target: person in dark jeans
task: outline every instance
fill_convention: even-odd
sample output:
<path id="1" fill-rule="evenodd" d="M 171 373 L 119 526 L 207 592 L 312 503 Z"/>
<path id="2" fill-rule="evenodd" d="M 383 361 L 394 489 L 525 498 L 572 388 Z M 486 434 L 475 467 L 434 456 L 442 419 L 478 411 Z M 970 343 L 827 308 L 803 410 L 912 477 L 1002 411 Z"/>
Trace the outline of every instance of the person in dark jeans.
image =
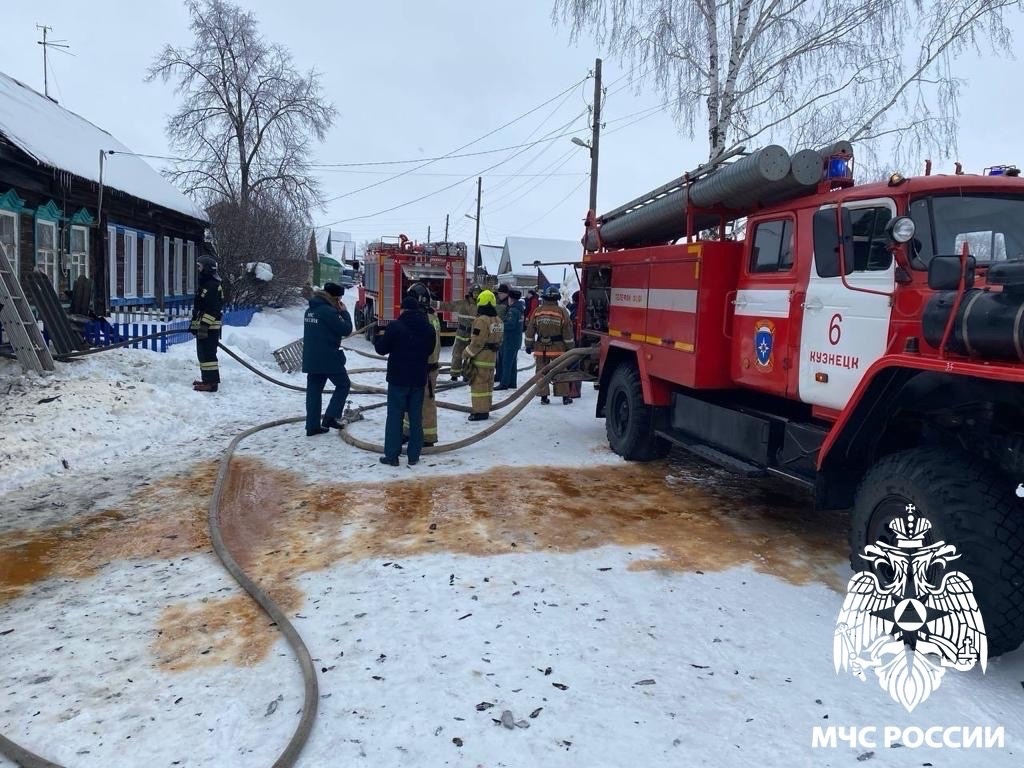
<path id="1" fill-rule="evenodd" d="M 310 297 L 304 320 L 303 355 L 302 371 L 307 374 L 306 401 L 306 435 L 313 436 L 328 433 L 331 428 L 342 430 L 343 426 L 338 420 L 342 415 L 351 384 L 346 369 L 346 356 L 340 347 L 341 341 L 353 332 L 352 320 L 347 309 L 340 299 L 344 291 L 342 286 L 330 282 L 325 284 L 323 291 L 314 291 Z M 334 385 L 334 391 L 321 421 L 322 394 L 328 380 Z"/>
<path id="2" fill-rule="evenodd" d="M 400 317 L 378 330 L 374 343 L 377 354 L 388 356 L 387 367 L 387 413 L 385 431 L 384 456 L 380 457 L 380 463 L 393 466 L 398 466 L 403 434 L 403 418 L 408 414 L 409 434 L 407 453 L 410 467 L 418 463 L 423 445 L 422 410 L 428 378 L 429 359 L 435 347 L 435 332 L 415 296 L 408 295 L 402 300 Z"/>

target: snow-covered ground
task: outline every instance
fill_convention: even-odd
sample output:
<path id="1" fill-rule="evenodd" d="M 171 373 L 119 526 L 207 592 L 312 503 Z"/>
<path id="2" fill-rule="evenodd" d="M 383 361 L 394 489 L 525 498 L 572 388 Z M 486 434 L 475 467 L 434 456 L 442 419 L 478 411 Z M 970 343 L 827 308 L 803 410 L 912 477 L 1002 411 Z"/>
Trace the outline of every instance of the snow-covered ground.
<path id="1" fill-rule="evenodd" d="M 594 418 L 595 391 L 587 385 L 572 406 L 531 404 L 508 427 L 467 449 L 424 457 L 419 466 L 384 467 L 334 434 L 307 439 L 301 422 L 264 431 L 241 443 L 223 511 L 227 541 L 293 618 L 317 662 L 321 698 L 317 726 L 298 765 L 443 766 L 663 766 L 1020 765 L 1024 733 L 1024 651 L 991 660 L 985 674 L 948 672 L 933 696 L 909 715 L 873 682 L 834 672 L 831 643 L 847 577 L 842 518 L 810 514 L 806 498 L 772 484 L 741 481 L 679 455 L 652 465 L 627 465 L 606 448 L 603 421 Z M 0 733 L 66 766 L 269 766 L 297 723 L 303 693 L 297 667 L 285 642 L 221 567 L 209 547 L 205 517 L 219 456 L 234 435 L 250 426 L 303 414 L 303 396 L 260 379 L 221 353 L 223 386 L 217 394 L 195 393 L 194 346 L 184 343 L 166 354 L 126 349 L 92 356 L 42 378 L 24 374 L 12 361 L 0 361 L 0 692 Z M 813 727 L 1004 726 L 1004 749 L 810 748 Z M 305 377 L 280 373 L 270 353 L 301 335 L 300 309 L 258 313 L 249 328 L 226 328 L 223 342 L 274 377 L 302 385 Z M 440 411 L 442 444 L 480 430 L 460 412 Z M 375 409 L 349 428 L 355 435 L 380 443 L 384 410 Z M 356 383 L 383 384 L 383 373 L 352 374 Z M 350 353 L 349 369 L 383 365 Z M 379 396 L 352 396 L 354 406 L 378 401 Z M 443 397 L 468 404 L 462 388 Z M 370 351 L 364 339 L 352 338 L 348 345 Z"/>

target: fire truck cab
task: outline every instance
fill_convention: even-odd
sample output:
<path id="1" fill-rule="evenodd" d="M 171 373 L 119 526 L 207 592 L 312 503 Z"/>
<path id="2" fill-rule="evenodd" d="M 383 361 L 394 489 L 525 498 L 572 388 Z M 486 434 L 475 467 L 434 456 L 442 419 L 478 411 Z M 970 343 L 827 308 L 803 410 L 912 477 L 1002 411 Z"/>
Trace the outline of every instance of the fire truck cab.
<path id="1" fill-rule="evenodd" d="M 864 545 L 878 541 L 896 544 L 890 523 L 915 509 L 933 524 L 925 543 L 952 542 L 962 555 L 955 566 L 970 578 L 986 625 L 991 656 L 1015 649 L 1024 639 L 1024 432 L 1024 181 L 1013 166 L 991 168 L 980 174 L 929 175 L 854 185 L 852 147 L 817 151 L 816 177 L 795 178 L 796 154 L 785 177 L 755 153 L 727 166 L 703 169 L 599 218 L 588 213 L 577 329 L 585 343 L 597 346 L 597 416 L 605 419 L 610 448 L 629 461 L 662 458 L 674 444 L 742 475 L 778 477 L 805 487 L 819 510 L 850 509 L 850 551 L 853 570 L 865 570 Z M 743 219 L 743 239 L 727 237 L 725 223 Z"/>
<path id="2" fill-rule="evenodd" d="M 378 327 L 396 319 L 400 313 L 401 301 L 411 285 L 418 282 L 426 286 L 437 301 L 446 302 L 461 299 L 465 292 L 467 263 L 467 245 L 462 242 L 417 243 L 402 234 L 397 237 L 384 237 L 368 246 L 364 258 L 364 277 L 355 310 L 356 327 L 365 329 L 366 338 L 372 341 Z M 457 321 L 453 312 L 440 312 L 442 345 L 453 344 Z"/>

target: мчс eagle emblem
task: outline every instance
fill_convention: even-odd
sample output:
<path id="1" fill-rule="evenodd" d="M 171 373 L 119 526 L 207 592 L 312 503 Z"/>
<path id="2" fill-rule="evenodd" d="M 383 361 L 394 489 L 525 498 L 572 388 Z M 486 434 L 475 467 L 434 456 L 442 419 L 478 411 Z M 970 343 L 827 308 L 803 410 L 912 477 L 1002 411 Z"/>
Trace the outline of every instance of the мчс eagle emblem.
<path id="1" fill-rule="evenodd" d="M 926 546 L 923 539 L 932 526 L 928 519 L 918 516 L 914 504 L 907 504 L 905 515 L 892 521 L 889 526 L 897 539 L 896 547 L 880 542 L 867 545 L 860 556 L 870 562 L 874 570 L 857 572 L 848 583 L 848 593 L 837 621 L 833 652 L 836 672 L 843 668 L 865 681 L 865 669 L 873 669 L 881 687 L 910 712 L 938 687 L 947 667 L 968 672 L 979 660 L 984 673 L 987 662 L 987 638 L 970 579 L 960 571 L 944 571 L 949 562 L 960 557 L 955 546 L 942 541 Z"/>

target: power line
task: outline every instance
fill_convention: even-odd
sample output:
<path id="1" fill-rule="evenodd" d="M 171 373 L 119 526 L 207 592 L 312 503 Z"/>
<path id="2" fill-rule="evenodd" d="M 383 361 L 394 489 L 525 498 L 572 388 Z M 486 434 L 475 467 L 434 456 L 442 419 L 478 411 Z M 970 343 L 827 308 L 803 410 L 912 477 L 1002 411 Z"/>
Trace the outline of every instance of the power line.
<path id="1" fill-rule="evenodd" d="M 459 181 L 412 200 L 397 205 L 372 214 L 338 220 L 321 226 L 331 226 L 345 222 L 372 218 L 417 203 L 453 188 L 473 178 L 478 177 L 512 160 L 516 157 L 526 152 L 528 148 L 549 139 L 545 137 L 532 143 L 526 148 L 484 169 L 463 178 Z M 567 124 L 554 129 L 556 131 L 563 131 Z"/>
<path id="2" fill-rule="evenodd" d="M 553 172 L 542 176 L 539 180 L 531 181 L 529 180 L 491 203 L 499 203 L 498 207 L 486 209 L 488 213 L 493 214 L 504 210 L 541 186 L 547 178 L 554 176 Z M 556 169 L 564 166 L 580 153 L 575 148 L 571 148 L 547 167 Z"/>
<path id="3" fill-rule="evenodd" d="M 517 231 L 525 231 L 530 227 L 538 223 L 554 212 L 588 181 L 585 179 L 578 184 L 563 198 L 545 213 L 522 227 L 517 228 Z"/>
<path id="4" fill-rule="evenodd" d="M 588 75 L 557 95 L 499 127 L 439 158 L 443 159 L 461 151 L 518 122 L 550 103 L 570 92 L 588 79 Z M 384 184 L 407 175 L 411 171 L 404 171 L 390 177 L 350 192 L 327 199 L 324 203 L 333 202 Z M 429 160 L 411 170 L 418 170 L 432 164 L 439 160 Z"/>

